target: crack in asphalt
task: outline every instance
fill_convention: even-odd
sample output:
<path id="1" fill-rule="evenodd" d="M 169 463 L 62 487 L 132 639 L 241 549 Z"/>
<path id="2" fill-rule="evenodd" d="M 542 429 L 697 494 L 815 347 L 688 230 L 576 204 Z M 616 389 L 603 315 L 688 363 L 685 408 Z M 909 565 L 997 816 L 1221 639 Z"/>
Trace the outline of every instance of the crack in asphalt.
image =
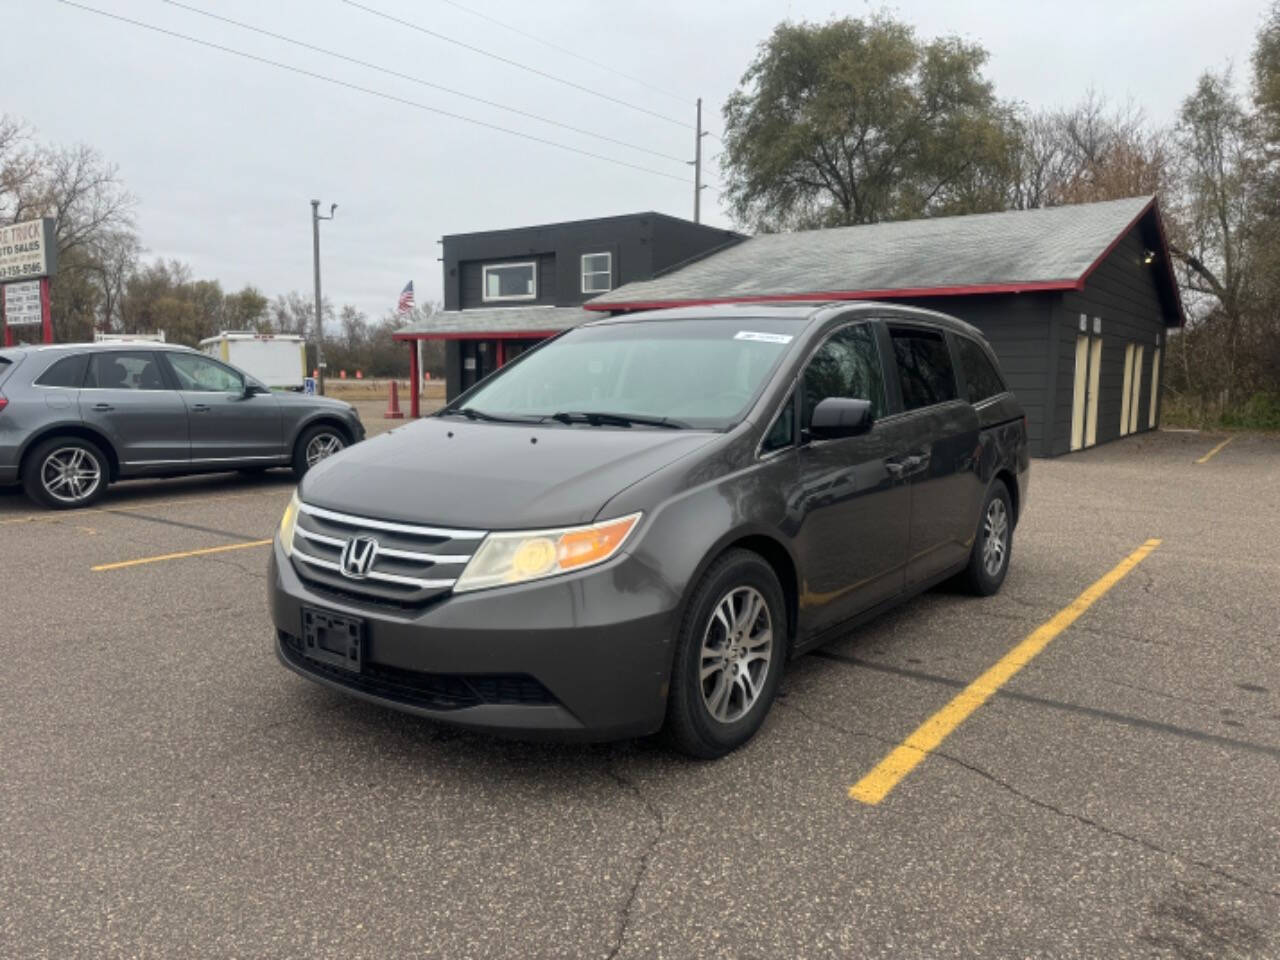
<path id="1" fill-rule="evenodd" d="M 1136 844 L 1151 852 L 1167 857 L 1179 863 L 1196 866 L 1232 883 L 1266 896 L 1280 899 L 1280 892 L 1260 886 L 1251 880 L 1232 873 L 1210 862 L 1170 850 L 1144 838 L 1104 824 L 1090 817 L 1076 813 L 1027 793 L 983 768 L 943 750 L 934 750 L 928 754 L 948 761 L 992 783 L 1024 802 L 1080 824 L 1106 836 Z M 852 730 L 824 718 L 816 718 L 803 709 L 791 704 L 785 704 L 812 723 L 844 735 L 897 745 L 894 741 L 861 731 Z"/>
<path id="2" fill-rule="evenodd" d="M 1107 825 L 1085 815 L 1077 813 L 1031 795 L 984 769 L 947 752 L 935 750 L 933 754 L 949 761 L 987 780 L 1027 803 L 1088 827 L 1107 836 L 1136 844 L 1151 852 L 1162 855 L 1181 863 L 1194 865 L 1232 883 L 1261 894 L 1280 899 L 1280 892 L 1259 886 L 1251 880 L 1232 873 L 1210 862 L 1173 851 L 1144 838 Z"/>
<path id="3" fill-rule="evenodd" d="M 1091 679 L 1111 685 L 1149 694 L 1161 698 L 1191 706 L 1201 707 L 1220 708 L 1223 701 L 1219 699 L 1199 699 L 1165 691 L 1155 688 L 1120 680 L 1105 676 L 1091 675 Z M 1229 716 L 1263 720 L 1274 719 L 1270 714 L 1264 712 L 1232 710 Z"/>
<path id="4" fill-rule="evenodd" d="M 619 914 L 614 941 L 606 955 L 606 960 L 614 960 L 621 950 L 632 919 L 632 911 L 641 885 L 647 874 L 651 856 L 666 830 L 666 818 L 660 807 L 644 794 L 636 783 L 616 771 L 611 764 L 605 766 L 605 773 L 623 789 L 633 794 L 654 821 L 656 829 L 639 858 L 636 873 Z"/>
<path id="5" fill-rule="evenodd" d="M 1117 723 L 1125 726 L 1234 749 L 1280 758 L 1280 747 L 1221 735 L 1181 726 L 1021 692 L 1004 687 L 998 690 L 992 700 L 992 704 L 1004 701 L 1014 701 L 1076 714 L 1094 719 Z M 960 690 L 969 686 L 966 681 L 853 656 L 840 654 L 825 649 L 812 652 L 809 656 L 885 673 L 924 681 Z M 1039 669 L 1033 664 L 1025 668 L 1030 672 Z"/>

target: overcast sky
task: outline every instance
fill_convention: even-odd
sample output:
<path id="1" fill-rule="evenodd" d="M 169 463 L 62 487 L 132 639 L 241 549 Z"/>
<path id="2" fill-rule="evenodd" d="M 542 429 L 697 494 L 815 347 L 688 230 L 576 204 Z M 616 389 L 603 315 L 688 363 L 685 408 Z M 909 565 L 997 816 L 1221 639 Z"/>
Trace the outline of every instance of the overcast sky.
<path id="1" fill-rule="evenodd" d="M 420 301 L 442 296 L 438 241 L 441 235 L 646 210 L 692 216 L 690 171 L 677 160 L 692 156 L 693 99 L 702 95 L 707 128 L 720 130 L 720 107 L 773 25 L 784 19 L 827 20 L 833 13 L 863 15 L 880 6 L 798 0 L 524 0 L 360 0 L 364 5 L 689 125 L 685 127 L 502 63 L 336 0 L 182 0 L 187 4 L 396 71 L 664 154 L 674 160 L 585 136 L 217 22 L 158 0 L 82 0 L 87 5 L 468 117 L 666 173 L 676 180 L 594 159 L 163 36 L 49 0 L 0 0 L 0 36 L 5 36 L 0 111 L 24 116 L 48 141 L 91 143 L 113 162 L 139 200 L 137 221 L 148 252 L 189 262 L 198 277 L 219 279 L 228 291 L 250 282 L 269 295 L 311 288 L 310 198 L 339 203 L 337 220 L 322 225 L 325 294 L 376 316 L 393 307 L 404 282 L 414 280 Z M 1155 121 L 1169 121 L 1201 70 L 1234 64 L 1244 78 L 1252 39 L 1266 5 L 1262 0 L 1078 0 L 1066 5 L 1023 0 L 904 0 L 887 8 L 928 36 L 956 32 L 990 50 L 988 73 L 1000 95 L 1038 107 L 1072 104 L 1091 85 L 1115 101 L 1134 99 Z M 677 95 L 667 95 L 477 17 L 470 8 Z M 729 226 L 712 178 L 703 203 L 704 221 Z"/>

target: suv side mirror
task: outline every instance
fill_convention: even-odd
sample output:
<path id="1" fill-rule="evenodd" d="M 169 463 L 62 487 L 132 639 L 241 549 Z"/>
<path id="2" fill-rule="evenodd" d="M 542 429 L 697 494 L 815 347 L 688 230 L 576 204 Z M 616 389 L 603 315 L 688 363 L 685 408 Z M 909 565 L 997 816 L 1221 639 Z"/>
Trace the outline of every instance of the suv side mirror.
<path id="1" fill-rule="evenodd" d="M 265 388 L 261 385 L 250 381 L 246 379 L 244 383 L 243 392 L 243 397 L 247 398 L 256 395 L 269 393 L 269 390 Z"/>
<path id="2" fill-rule="evenodd" d="M 856 436 L 869 432 L 874 422 L 874 418 L 871 401 L 859 399 L 830 397 L 819 402 L 814 410 L 809 428 L 810 435 L 816 439 L 831 439 Z"/>

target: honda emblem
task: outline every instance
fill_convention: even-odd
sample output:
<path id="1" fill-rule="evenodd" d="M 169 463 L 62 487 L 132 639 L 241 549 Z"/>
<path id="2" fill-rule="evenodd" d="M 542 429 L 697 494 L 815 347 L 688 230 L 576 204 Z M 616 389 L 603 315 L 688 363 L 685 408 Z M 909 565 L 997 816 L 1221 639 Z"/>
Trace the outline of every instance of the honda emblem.
<path id="1" fill-rule="evenodd" d="M 340 559 L 341 572 L 347 577 L 353 579 L 364 579 L 372 568 L 378 552 L 378 542 L 374 537 L 361 535 L 350 539 L 343 548 Z"/>

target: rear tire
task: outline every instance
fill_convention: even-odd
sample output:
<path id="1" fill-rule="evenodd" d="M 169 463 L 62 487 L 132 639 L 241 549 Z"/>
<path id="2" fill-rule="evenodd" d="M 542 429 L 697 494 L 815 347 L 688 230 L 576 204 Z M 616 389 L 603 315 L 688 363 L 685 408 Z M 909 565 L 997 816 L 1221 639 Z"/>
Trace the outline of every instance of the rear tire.
<path id="1" fill-rule="evenodd" d="M 771 566 L 757 554 L 738 548 L 718 559 L 699 581 L 678 632 L 664 734 L 673 747 L 693 757 L 715 760 L 747 742 L 760 728 L 776 695 L 788 650 L 787 612 L 782 589 Z"/>
<path id="2" fill-rule="evenodd" d="M 292 468 L 296 478 L 301 479 L 307 471 L 321 461 L 345 448 L 349 443 L 345 434 L 337 428 L 324 424 L 318 424 L 303 431 L 296 442 L 292 459 Z"/>
<path id="3" fill-rule="evenodd" d="M 1007 573 L 1011 555 L 1014 520 L 1010 494 L 1004 481 L 998 480 L 992 486 L 984 503 L 967 568 L 963 575 L 964 582 L 970 592 L 980 596 L 991 596 L 999 591 Z"/>
<path id="4" fill-rule="evenodd" d="M 24 460 L 22 482 L 27 496 L 36 503 L 51 509 L 71 509 L 89 507 L 103 496 L 110 479 L 110 462 L 101 449 L 93 442 L 77 437 L 53 437 L 38 444 Z"/>

